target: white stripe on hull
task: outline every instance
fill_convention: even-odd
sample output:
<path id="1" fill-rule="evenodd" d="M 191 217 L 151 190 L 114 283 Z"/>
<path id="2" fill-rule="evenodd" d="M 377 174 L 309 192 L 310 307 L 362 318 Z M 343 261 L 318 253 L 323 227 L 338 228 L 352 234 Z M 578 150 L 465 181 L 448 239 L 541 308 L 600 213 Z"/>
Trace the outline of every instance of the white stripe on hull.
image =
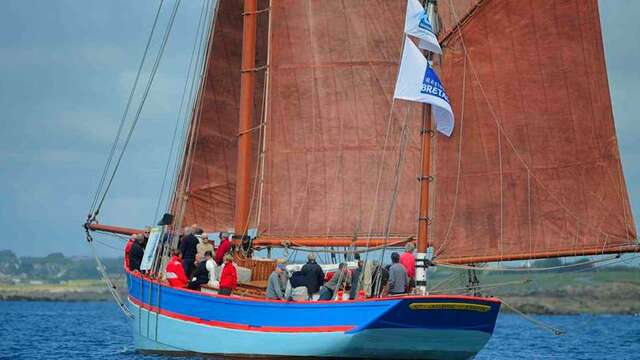
<path id="1" fill-rule="evenodd" d="M 131 303 L 135 317 L 132 324 L 136 348 L 140 350 L 168 352 L 190 352 L 236 356 L 287 356 L 361 358 L 432 359 L 454 360 L 471 358 L 482 349 L 491 335 L 485 332 L 466 330 L 390 329 L 373 329 L 354 334 L 347 334 L 341 332 L 295 333 L 247 331 L 212 326 L 181 320 L 150 312 Z"/>

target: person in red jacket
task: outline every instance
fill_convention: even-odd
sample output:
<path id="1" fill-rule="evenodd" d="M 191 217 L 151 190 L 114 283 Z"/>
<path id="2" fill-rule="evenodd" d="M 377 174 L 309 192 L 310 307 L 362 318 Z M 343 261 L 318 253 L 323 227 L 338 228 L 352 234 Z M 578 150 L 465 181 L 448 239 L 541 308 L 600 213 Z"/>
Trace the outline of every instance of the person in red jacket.
<path id="1" fill-rule="evenodd" d="M 415 286 L 415 258 L 413 253 L 415 249 L 415 245 L 412 243 L 407 243 L 405 246 L 405 251 L 400 257 L 400 263 L 404 268 L 406 272 L 409 279 L 409 291 Z"/>
<path id="2" fill-rule="evenodd" d="M 132 234 L 132 235 L 127 242 L 124 249 L 125 254 L 124 256 L 124 260 L 125 268 L 128 269 L 129 269 L 130 264 L 129 263 L 129 254 L 132 246 L 135 241 L 136 235 L 137 234 Z"/>
<path id="3" fill-rule="evenodd" d="M 229 252 L 231 248 L 231 244 L 229 240 L 228 235 L 224 234 L 226 235 L 221 235 L 222 240 L 221 241 L 216 251 L 215 257 L 214 259 L 215 261 L 219 266 L 222 265 L 224 257 Z"/>
<path id="4" fill-rule="evenodd" d="M 166 267 L 165 276 L 169 283 L 171 287 L 183 288 L 188 284 L 188 280 L 185 274 L 180 251 L 176 249 L 173 251 L 172 256 Z"/>
<path id="5" fill-rule="evenodd" d="M 218 294 L 223 295 L 230 295 L 233 289 L 237 288 L 237 272 L 235 266 L 233 262 L 233 257 L 230 253 L 224 256 L 224 265 L 221 272 L 219 284 L 219 289 Z"/>

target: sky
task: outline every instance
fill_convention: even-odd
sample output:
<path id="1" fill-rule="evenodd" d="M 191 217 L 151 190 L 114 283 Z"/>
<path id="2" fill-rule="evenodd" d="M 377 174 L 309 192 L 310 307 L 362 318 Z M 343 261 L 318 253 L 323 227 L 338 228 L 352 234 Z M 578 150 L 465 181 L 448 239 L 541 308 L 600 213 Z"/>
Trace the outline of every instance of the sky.
<path id="1" fill-rule="evenodd" d="M 67 255 L 82 256 L 90 254 L 81 226 L 87 214 L 137 70 L 158 4 L 151 0 L 83 0 L 3 0 L 0 15 L 0 202 L 0 250 L 9 249 L 21 256 L 40 256 L 59 251 Z M 202 2 L 198 0 L 188 0 L 182 2 L 153 86 L 128 150 L 100 217 L 102 223 L 136 227 L 153 222 L 158 197 L 184 85 Z M 611 96 L 625 174 L 636 222 L 640 219 L 640 124 L 636 120 L 640 98 L 640 42 L 637 37 L 640 32 L 640 0 L 600 0 L 600 10 Z M 96 245 L 103 256 L 121 255 L 122 240 L 106 238 Z M 168 21 L 170 6 L 165 6 L 159 18 L 159 29 L 163 30 Z M 152 42 L 151 54 L 155 54 L 159 42 Z"/>

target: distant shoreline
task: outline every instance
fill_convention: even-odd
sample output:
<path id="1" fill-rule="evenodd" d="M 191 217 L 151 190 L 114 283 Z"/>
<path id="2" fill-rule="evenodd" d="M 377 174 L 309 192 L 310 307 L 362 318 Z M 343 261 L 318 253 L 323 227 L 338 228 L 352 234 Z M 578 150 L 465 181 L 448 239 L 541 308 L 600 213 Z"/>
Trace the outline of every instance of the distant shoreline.
<path id="1" fill-rule="evenodd" d="M 572 315 L 585 314 L 602 315 L 606 314 L 629 315 L 640 314 L 640 300 L 631 296 L 625 296 L 625 290 L 615 293 L 608 292 L 607 296 L 593 296 L 591 292 L 597 292 L 601 294 L 601 289 L 581 289 L 572 296 L 555 293 L 538 293 L 529 296 L 511 295 L 503 295 L 499 297 L 520 311 L 529 314 L 552 315 Z M 6 286 L 0 287 L 0 301 L 51 302 L 104 302 L 113 301 L 111 293 L 104 287 L 89 286 L 85 288 L 79 287 L 70 288 L 63 285 L 35 285 L 18 287 Z M 508 306 L 503 305 L 501 309 L 502 313 L 514 313 Z M 125 287 L 119 286 L 120 293 L 126 298 Z"/>

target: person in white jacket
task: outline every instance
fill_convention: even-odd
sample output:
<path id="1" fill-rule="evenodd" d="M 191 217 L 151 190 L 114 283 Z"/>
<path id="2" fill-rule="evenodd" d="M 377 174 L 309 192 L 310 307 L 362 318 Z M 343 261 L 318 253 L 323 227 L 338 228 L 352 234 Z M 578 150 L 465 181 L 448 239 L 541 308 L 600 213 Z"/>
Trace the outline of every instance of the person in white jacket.
<path id="1" fill-rule="evenodd" d="M 215 288 L 218 288 L 219 286 L 217 265 L 214 259 L 210 256 L 206 263 L 206 268 L 209 273 L 209 280 L 208 285 Z M 211 254 L 211 252 L 207 250 L 206 254 Z"/>

